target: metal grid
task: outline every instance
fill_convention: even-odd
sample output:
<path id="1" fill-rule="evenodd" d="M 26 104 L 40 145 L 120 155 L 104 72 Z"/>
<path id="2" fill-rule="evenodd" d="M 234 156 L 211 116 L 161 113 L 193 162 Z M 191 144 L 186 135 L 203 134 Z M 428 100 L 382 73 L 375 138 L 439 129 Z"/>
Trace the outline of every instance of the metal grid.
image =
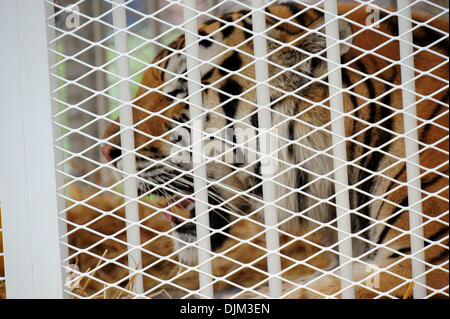
<path id="1" fill-rule="evenodd" d="M 320 31 L 306 30 L 308 36 L 320 32 L 326 41 L 326 48 L 307 55 L 306 62 L 326 61 L 327 70 L 320 79 L 301 73 L 309 81 L 290 92 L 272 84 L 276 75 L 268 73 L 274 63 L 270 56 L 287 48 L 296 50 L 295 41 L 285 43 L 268 36 L 270 30 L 293 22 L 288 18 L 266 26 L 265 17 L 272 15 L 264 9 L 278 1 L 145 1 L 103 0 L 94 5 L 81 1 L 46 1 L 48 45 L 52 95 L 59 228 L 65 297 L 78 298 L 141 298 L 176 297 L 223 298 L 258 297 L 271 298 L 298 297 L 353 298 L 361 296 L 361 288 L 375 298 L 397 298 L 399 286 L 404 290 L 414 282 L 414 298 L 448 297 L 448 281 L 435 287 L 428 283 L 425 275 L 437 271 L 448 277 L 448 260 L 436 265 L 425 261 L 425 249 L 432 246 L 449 251 L 445 236 L 431 240 L 423 235 L 423 226 L 436 223 L 448 228 L 448 209 L 432 217 L 422 210 L 421 204 L 433 197 L 448 204 L 448 185 L 432 191 L 421 190 L 421 179 L 432 173 L 446 178 L 445 168 L 449 161 L 428 168 L 420 164 L 419 153 L 430 148 L 449 156 L 443 145 L 449 137 L 442 137 L 428 145 L 418 141 L 418 129 L 433 125 L 448 133 L 448 128 L 438 122 L 448 115 L 448 105 L 435 96 L 445 91 L 448 80 L 435 73 L 448 63 L 448 57 L 432 50 L 432 46 L 447 38 L 448 34 L 430 25 L 434 19 L 448 19 L 448 7 L 437 1 L 397 1 L 397 11 L 382 10 L 384 17 L 362 26 L 347 16 L 354 10 L 387 3 L 378 1 L 352 1 L 356 5 L 348 14 L 337 17 L 338 1 L 303 1 L 309 5 L 295 16 L 313 8 L 325 16 Z M 364 144 L 346 132 L 346 119 L 364 122 L 367 131 L 374 127 L 383 130 L 384 124 L 367 122 L 344 110 L 344 94 L 363 101 L 358 109 L 375 102 L 390 110 L 388 117 L 404 115 L 404 132 L 393 132 L 393 138 L 405 139 L 405 158 L 384 151 L 385 144 L 369 150 L 393 157 L 396 162 L 356 182 L 348 180 L 348 170 L 356 167 L 365 171 L 357 158 L 348 161 L 346 143 Z M 358 49 L 350 40 L 366 30 L 381 34 L 376 25 L 396 16 L 398 20 L 398 36 L 387 39 L 400 42 L 398 62 L 378 52 L 382 44 L 360 55 L 371 55 L 401 66 L 401 84 L 386 83 L 381 76 L 389 66 L 370 74 L 358 72 L 361 82 L 373 79 L 390 86 L 387 92 L 373 98 L 356 93 L 357 83 L 343 88 L 342 70 L 352 70 L 351 61 L 341 61 L 343 46 Z M 367 216 L 369 228 L 388 226 L 411 238 L 411 254 L 388 247 L 397 237 L 383 243 L 373 243 L 363 236 L 365 228 L 352 232 L 350 217 L 361 214 L 360 207 L 351 207 L 351 194 L 375 175 L 398 184 L 386 194 L 365 194 L 367 202 L 362 207 L 381 202 L 399 207 L 398 215 L 408 207 L 411 230 L 392 226 L 389 216 L 379 219 Z M 189 143 L 183 147 L 173 142 L 164 141 L 177 150 L 168 159 L 190 152 L 193 165 L 176 175 L 152 185 L 152 190 L 138 194 L 138 185 L 149 182 L 144 175 L 167 161 L 143 154 L 142 148 L 162 138 L 142 130 L 141 124 L 156 116 L 176 125 L 169 130 L 175 133 L 180 125 L 190 127 Z M 313 127 L 302 137 L 295 140 L 309 153 L 300 163 L 292 163 L 279 155 L 293 141 L 279 132 L 292 121 L 305 124 L 301 117 L 276 110 L 273 106 L 286 97 L 295 97 L 309 105 L 303 114 L 315 108 L 327 108 L 332 118 L 322 127 Z M 250 9 L 240 21 L 251 18 L 252 30 L 245 29 L 254 48 L 252 55 L 239 47 L 227 47 L 213 37 L 198 33 L 198 24 L 228 11 Z M 217 83 L 202 84 L 203 69 L 210 66 L 223 70 L 225 79 L 237 75 L 255 85 L 245 92 L 235 94 L 218 87 Z M 297 188 L 283 183 L 283 178 L 309 161 L 324 157 L 333 162 L 331 170 L 307 171 L 316 178 Z M 293 196 L 303 196 L 312 202 L 306 211 L 321 207 L 333 207 L 337 217 L 323 222 L 303 211 L 294 212 L 282 202 Z M 412 277 L 391 269 L 392 265 L 374 265 L 362 260 L 381 247 L 401 256 L 393 264 L 412 262 Z M 244 74 L 244 68 L 229 70 L 217 64 L 216 57 L 235 50 L 255 64 L 254 77 Z M 186 71 L 180 74 L 150 63 L 160 49 L 173 51 L 163 61 L 180 54 L 186 57 Z M 258 184 L 236 190 L 226 180 L 236 172 L 256 176 L 246 156 L 262 163 Z M 149 111 L 139 104 L 139 99 L 156 92 L 175 101 L 162 109 Z M 316 103 L 301 94 L 312 80 L 329 87 L 329 97 Z M 258 121 L 257 129 L 244 141 L 227 139 L 227 129 L 237 124 L 247 128 L 252 119 Z M 424 48 L 413 44 L 412 32 L 423 25 L 433 30 L 440 36 Z M 148 67 L 162 70 L 172 77 L 156 87 L 143 87 L 142 80 Z M 414 67 L 413 53 L 427 52 L 439 56 L 443 61 L 425 71 Z M 445 84 L 437 91 L 419 95 L 413 84 L 426 75 Z M 428 121 L 416 115 L 415 105 L 427 100 L 437 103 L 442 110 Z M 165 113 L 177 103 L 189 103 L 189 120 L 184 124 L 177 123 Z M 233 118 L 219 110 L 230 101 L 237 100 L 252 109 L 241 118 Z M 321 149 L 307 148 L 301 140 L 325 129 L 331 141 Z M 334 185 L 334 193 L 320 198 L 307 192 L 319 179 Z M 182 78 L 188 83 L 187 95 L 173 98 L 165 88 Z M 204 151 L 212 137 L 231 146 L 211 157 L 205 156 Z M 385 172 L 400 162 L 406 163 L 407 180 L 401 183 Z M 403 111 L 392 107 L 382 98 L 396 90 L 402 90 Z M 246 151 L 245 164 L 237 167 L 222 159 L 238 149 Z M 225 125 L 211 132 L 205 129 L 205 114 L 228 120 Z M 410 14 L 424 6 L 433 11 L 432 19 L 424 22 L 413 21 Z M 204 92 L 209 89 L 217 91 L 225 98 L 212 106 L 204 106 Z M 401 206 L 387 196 L 404 187 L 408 187 L 408 204 Z M 188 198 L 195 207 L 195 215 L 182 218 L 174 213 Z M 299 216 L 313 225 L 313 229 L 292 231 L 287 225 Z M 228 226 L 212 227 L 211 220 L 218 210 L 231 216 Z M 196 238 L 188 243 L 174 233 L 194 223 Z M 175 191 L 169 184 L 187 180 L 192 175 L 192 194 Z M 345 38 L 340 38 L 340 21 L 346 21 L 362 29 Z M 215 55 L 204 57 L 200 43 L 206 40 L 222 49 Z M 108 162 L 99 155 L 102 147 L 119 149 L 122 153 Z M 235 205 L 242 197 L 257 208 L 248 214 L 241 214 Z M 383 290 L 372 282 L 390 275 L 398 284 Z M 274 65 L 295 75 L 306 61 L 297 61 L 291 65 Z M 228 242 L 217 251 L 212 246 L 212 236 L 228 236 Z M 229 173 L 211 179 L 211 165 L 217 162 Z M 181 34 L 185 35 L 185 47 L 174 51 L 169 44 Z M 371 245 L 370 249 L 354 256 L 356 238 Z M 120 129 L 105 140 L 101 136 L 110 124 L 118 124 Z M 243 29 L 241 25 L 224 19 L 216 35 L 230 27 Z M 163 194 L 175 193 L 178 197 L 169 199 L 152 195 L 156 190 Z M 210 192 L 212 186 L 225 190 L 226 198 Z M 324 243 L 321 236 L 327 231 L 332 233 L 332 242 Z M 282 93 L 281 97 L 271 99 L 271 89 Z M 67 44 L 75 41 L 80 47 L 68 49 Z M 143 159 L 150 163 L 145 169 L 138 165 Z M 143 95 L 135 96 L 139 87 L 144 88 Z M 253 193 L 259 186 L 262 190 L 259 197 Z M 145 144 L 136 146 L 142 137 L 146 138 Z M 254 90 L 253 100 L 245 95 Z M 120 139 L 120 144 L 113 142 L 114 137 Z M 136 114 L 146 115 L 137 120 Z"/>

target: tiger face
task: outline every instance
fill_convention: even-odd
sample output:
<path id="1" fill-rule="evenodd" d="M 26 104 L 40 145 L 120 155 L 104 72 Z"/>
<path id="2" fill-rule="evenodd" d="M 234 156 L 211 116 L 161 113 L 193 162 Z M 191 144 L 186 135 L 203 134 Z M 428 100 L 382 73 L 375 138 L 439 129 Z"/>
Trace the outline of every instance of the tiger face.
<path id="1" fill-rule="evenodd" d="M 346 135 L 353 140 L 347 143 L 349 185 L 353 186 L 349 193 L 351 209 L 357 213 L 352 216 L 352 231 L 362 238 L 354 242 L 354 257 L 366 253 L 364 259 L 385 266 L 401 255 L 391 251 L 409 251 L 409 239 L 394 233 L 393 228 L 408 229 L 407 210 L 399 211 L 407 200 L 407 189 L 395 184 L 406 179 L 405 165 L 397 160 L 404 157 L 404 140 L 396 135 L 403 133 L 403 117 L 397 114 L 402 107 L 401 91 L 395 88 L 401 82 L 399 66 L 389 60 L 399 60 L 398 43 L 388 41 L 397 26 L 393 18 L 380 24 L 378 32 L 360 29 L 368 15 L 364 8 L 355 10 L 350 6 L 340 6 L 340 14 L 350 13 L 339 24 L 342 60 L 347 66 L 342 72 L 344 111 L 351 116 L 345 117 Z M 314 9 L 305 10 L 301 5 L 281 4 L 267 8 L 267 40 L 272 124 L 270 135 L 275 136 L 277 165 L 274 169 L 278 216 L 282 228 L 297 235 L 335 217 L 334 185 L 330 178 L 334 168 L 330 150 L 332 138 L 330 131 L 329 89 L 326 83 L 326 42 L 323 33 L 323 13 Z M 203 116 L 201 133 L 205 136 L 202 154 L 209 183 L 207 190 L 210 226 L 215 231 L 210 238 L 213 252 L 223 246 L 234 220 L 243 215 L 259 217 L 262 210 L 262 162 L 257 158 L 259 131 L 251 25 L 251 15 L 247 10 L 228 14 L 199 26 L 199 52 Z M 133 107 L 134 133 L 139 194 L 157 194 L 172 198 L 176 203 L 166 217 L 171 223 L 180 246 L 196 241 L 196 225 L 190 222 L 195 215 L 192 136 L 194 123 L 199 118 L 191 118 L 191 110 L 194 106 L 189 103 L 186 58 L 181 52 L 185 46 L 185 37 L 180 37 L 159 54 L 145 73 Z M 446 44 L 434 43 L 430 50 L 421 52 L 415 58 L 416 67 L 425 70 L 433 69 L 434 75 L 444 80 L 439 82 L 424 76 L 416 84 L 417 93 L 424 95 L 437 94 L 431 99 L 422 99 L 418 105 L 418 118 L 428 120 L 439 116 L 439 126 L 448 127 L 448 115 L 440 116 L 445 110 L 436 106 L 436 100 L 448 104 L 448 92 L 443 89 L 448 78 L 448 64 L 442 64 Z M 442 187 L 446 183 L 448 139 L 439 145 L 443 152 L 428 148 L 420 154 L 421 162 L 432 168 L 439 168 L 437 175 L 427 174 L 422 181 L 424 187 Z M 119 125 L 114 123 L 107 129 L 103 154 L 120 171 L 123 167 Z M 432 126 L 422 126 L 418 133 L 424 144 L 443 139 L 443 133 Z M 436 37 L 427 30 L 418 27 L 414 32 L 415 45 L 429 46 Z M 432 197 L 423 203 L 429 216 L 439 216 L 445 209 L 443 202 Z M 445 233 L 440 222 L 428 224 L 425 233 L 430 237 Z M 336 232 L 321 228 L 325 245 L 335 242 Z M 179 257 L 187 263 L 195 263 L 195 249 Z M 373 243 L 382 244 L 389 240 L 389 249 L 373 249 Z M 445 24 L 438 21 L 435 26 L 445 31 Z M 376 55 L 362 53 L 376 48 Z M 176 207 L 182 207 L 184 214 L 177 214 Z M 377 74 L 368 79 L 367 74 Z M 426 18 L 416 17 L 420 22 Z"/>

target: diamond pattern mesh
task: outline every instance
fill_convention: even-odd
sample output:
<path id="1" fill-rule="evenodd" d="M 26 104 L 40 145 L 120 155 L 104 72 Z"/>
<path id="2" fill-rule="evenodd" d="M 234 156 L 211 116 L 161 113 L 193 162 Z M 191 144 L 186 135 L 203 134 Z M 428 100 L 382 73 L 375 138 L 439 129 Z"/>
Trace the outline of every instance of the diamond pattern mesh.
<path id="1" fill-rule="evenodd" d="M 5 290 L 5 282 L 4 263 L 4 257 L 3 240 L 3 236 L 1 220 L 1 202 L 0 205 L 0 298 L 4 298 L 6 297 L 4 292 Z"/>
<path id="2" fill-rule="evenodd" d="M 268 0 L 262 10 L 271 22 L 260 36 L 246 26 L 255 10 L 248 1 L 198 1 L 194 10 L 181 1 L 68 1 L 46 1 L 54 12 L 46 21 L 54 37 L 49 39 L 50 75 L 54 84 L 52 95 L 56 110 L 52 120 L 60 133 L 54 140 L 59 159 L 56 166 L 61 207 L 58 216 L 68 230 L 61 236 L 61 244 L 68 253 L 61 262 L 67 274 L 65 292 L 73 298 L 168 298 L 211 297 L 207 292 L 211 287 L 216 298 L 269 298 L 269 280 L 274 278 L 281 283 L 280 297 L 293 298 L 341 298 L 344 290 L 355 289 L 357 298 L 398 298 L 407 294 L 413 285 L 422 286 L 401 269 L 409 268 L 412 259 L 426 265 L 426 297 L 448 296 L 448 260 L 432 260 L 436 255 L 448 253 L 448 185 L 448 160 L 438 160 L 448 156 L 448 79 L 442 72 L 448 65 L 448 56 L 434 48 L 448 41 L 448 33 L 437 27 L 437 21 L 448 20 L 448 3 L 441 1 L 411 1 L 409 8 L 423 20 L 412 19 L 413 33 L 424 27 L 433 37 L 422 43 L 411 43 L 415 56 L 432 56 L 432 63 L 414 66 L 416 106 L 435 105 L 434 111 L 415 115 L 420 134 L 433 128 L 434 137 L 419 141 L 422 218 L 425 261 L 401 247 L 413 231 L 396 222 L 408 219 L 408 204 L 400 201 L 408 185 L 405 179 L 403 141 L 408 133 L 398 128 L 406 111 L 391 99 L 406 90 L 393 70 L 403 63 L 397 53 L 385 52 L 399 39 L 376 25 L 385 23 L 391 27 L 398 14 L 383 8 L 393 5 L 390 1 L 352 1 L 354 7 L 338 18 L 352 26 L 353 34 L 335 43 L 342 48 L 346 45 L 356 53 L 340 57 L 343 87 L 329 81 L 326 66 L 319 76 L 303 71 L 306 65 L 327 65 L 329 46 L 312 51 L 298 45 L 299 38 L 279 40 L 274 30 L 300 28 L 303 41 L 319 34 L 326 40 L 325 30 L 302 27 L 297 22 L 311 10 L 324 15 L 324 1 L 304 1 L 308 6 L 284 20 L 265 8 L 278 2 Z M 244 48 L 262 35 L 270 50 L 265 57 L 269 72 L 265 85 L 270 91 L 268 110 L 273 125 L 265 130 L 254 126 L 261 106 L 255 97 L 258 84 L 254 77 L 254 55 Z M 184 33 L 190 33 L 182 14 L 191 9 L 198 24 L 213 19 L 221 26 L 180 49 L 170 44 Z M 333 163 L 332 123 L 345 121 L 346 136 L 335 135 L 354 155 L 344 162 L 337 160 L 335 167 L 311 169 L 317 163 Z M 333 121 L 311 121 L 312 117 L 331 113 L 330 101 L 337 96 L 344 97 L 344 113 L 334 113 Z M 310 190 L 337 184 L 349 195 L 350 207 L 341 206 L 334 191 L 317 194 Z M 340 243 L 337 232 L 352 238 L 354 255 L 339 263 Z M 225 45 L 219 38 L 228 32 L 244 32 L 249 35 L 233 47 Z M 253 168 L 264 156 L 277 164 L 269 178 Z M 173 158 L 187 153 L 202 159 L 198 165 L 176 166 Z M 180 121 L 170 110 L 181 103 L 190 103 L 190 118 Z M 187 70 L 175 71 L 170 64 L 181 54 L 194 62 Z M 150 67 L 164 72 L 165 81 L 149 85 L 145 78 Z M 368 3 L 377 15 L 373 21 L 353 19 L 355 11 L 366 10 Z M 273 226 L 267 226 L 261 217 L 263 210 L 273 207 L 279 218 Z M 336 94 L 319 99 L 312 94 L 313 85 L 335 89 Z M 189 143 L 183 146 L 168 137 L 179 134 L 180 127 L 188 127 Z M 271 251 L 266 247 L 266 233 L 275 229 L 280 245 Z M 203 76 L 213 66 L 221 76 L 210 81 L 195 80 L 195 71 Z M 245 62 L 235 68 L 221 62 L 235 51 Z M 179 82 L 190 82 L 202 93 L 203 100 L 191 89 L 187 92 L 175 92 Z M 366 36 L 369 31 L 374 39 L 369 49 L 347 40 Z M 202 152 L 211 140 L 226 147 L 208 157 Z M 149 109 L 142 101 L 154 94 L 168 101 Z M 337 226 L 339 218 L 345 218 L 352 215 L 352 232 L 345 232 Z M 239 128 L 252 132 L 244 140 L 229 138 L 230 130 Z M 274 274 L 267 268 L 268 255 L 277 255 L 280 271 Z M 271 150 L 264 154 L 259 145 L 262 133 L 272 138 Z M 343 217 L 317 218 L 316 212 L 344 210 Z M 221 13 L 249 9 L 237 20 L 218 17 Z M 348 185 L 334 178 L 335 173 L 344 168 L 348 171 Z M 151 147 L 164 144 L 174 152 L 164 157 Z M 289 99 L 297 101 L 301 108 L 296 114 L 284 107 Z M 303 80 L 290 86 L 277 84 L 289 76 Z M 383 216 L 368 214 L 374 207 L 390 207 Z M 329 141 L 319 148 L 308 142 L 319 136 Z M 377 265 L 372 257 L 378 254 L 390 260 L 389 264 Z M 354 278 L 348 278 L 340 272 L 349 265 L 353 266 Z M 187 238 L 194 230 L 207 232 L 206 238 Z M 237 82 L 250 84 L 230 88 L 224 85 L 232 77 Z M 293 52 L 302 59 L 293 62 L 285 60 L 286 52 Z M 205 115 L 220 125 L 208 132 Z M 294 148 L 303 154 L 294 162 L 287 156 Z M 276 192 L 275 201 L 268 202 L 268 183 Z M 216 54 L 203 58 L 208 46 L 218 47 Z M 167 130 L 161 135 L 154 126 L 165 121 Z M 434 91 L 423 89 L 419 83 L 436 83 Z M 134 140 L 134 147 L 125 147 L 127 131 Z M 254 155 L 253 161 L 235 162 L 241 151 L 245 159 Z M 170 50 L 156 63 L 151 63 L 161 50 Z M 385 235 L 385 241 L 373 242 L 372 234 Z M 101 148 L 117 152 L 105 159 Z M 132 124 L 123 122 L 127 113 L 134 116 Z M 104 139 L 104 134 L 112 125 L 118 128 Z M 216 94 L 219 98 L 211 105 L 208 94 Z M 363 64 L 368 60 L 376 61 L 366 71 Z M 193 118 L 192 108 L 198 108 L 199 116 Z M 373 188 L 375 182 L 391 186 Z M 195 215 L 190 214 L 189 205 L 195 205 Z M 378 161 L 383 163 L 381 170 L 374 169 Z M 120 17 L 127 27 L 118 28 Z M 136 171 L 126 168 L 130 162 Z M 116 40 L 123 35 L 126 42 Z"/>

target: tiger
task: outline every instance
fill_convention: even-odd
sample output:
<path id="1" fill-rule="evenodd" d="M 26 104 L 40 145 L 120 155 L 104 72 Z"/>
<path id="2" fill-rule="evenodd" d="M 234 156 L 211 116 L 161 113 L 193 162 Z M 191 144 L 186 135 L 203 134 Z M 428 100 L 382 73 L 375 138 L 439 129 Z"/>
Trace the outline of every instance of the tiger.
<path id="1" fill-rule="evenodd" d="M 103 297 L 110 300 L 114 296 L 134 296 L 131 285 L 134 281 L 128 270 L 125 224 L 126 216 L 123 199 L 112 193 L 99 193 L 92 189 L 74 184 L 69 187 L 68 191 L 71 199 L 79 202 L 68 209 L 66 217 L 69 222 L 67 239 L 69 246 L 70 266 L 67 275 L 66 289 L 70 290 L 72 298 L 89 297 Z M 140 230 L 140 237 L 142 245 L 141 264 L 144 270 L 143 281 L 146 297 L 162 294 L 163 297 L 182 298 L 188 296 L 187 291 L 196 291 L 199 287 L 198 272 L 189 269 L 185 261 L 178 258 L 175 241 L 169 236 L 171 232 L 171 222 L 159 212 L 167 204 L 167 199 L 161 197 L 151 205 L 147 202 L 139 204 Z M 242 287 L 258 287 L 267 280 L 267 263 L 264 257 L 265 239 L 262 226 L 255 221 L 247 220 L 239 220 L 230 231 L 232 238 L 228 239 L 216 252 L 220 254 L 211 260 L 213 275 L 220 279 L 214 283 L 215 296 L 219 298 L 232 294 L 245 296 L 241 291 L 232 288 L 238 285 Z M 334 259 L 330 252 L 323 252 L 317 247 L 310 245 L 299 239 L 281 235 L 279 240 L 283 246 L 282 253 L 296 260 L 308 259 L 308 263 L 296 265 L 286 258 L 282 259 L 283 278 L 292 280 L 314 274 L 314 268 L 324 269 L 330 267 Z M 181 207 L 175 206 L 171 211 L 182 216 L 190 213 Z M 91 274 L 91 280 L 87 280 L 87 273 Z M 319 241 L 317 236 L 311 240 Z"/>
<path id="2" fill-rule="evenodd" d="M 372 17 L 368 7 L 351 4 L 338 4 L 342 88 L 347 158 L 348 191 L 352 240 L 352 256 L 361 261 L 353 261 L 354 280 L 359 284 L 372 273 L 371 265 L 378 270 L 379 288 L 356 289 L 356 298 L 381 295 L 401 297 L 410 285 L 411 271 L 407 176 L 399 46 L 398 17 L 393 10 L 380 9 L 380 19 L 369 28 L 365 27 Z M 273 182 L 279 231 L 332 253 L 334 261 L 323 263 L 327 273 L 321 276 L 319 272 L 298 277 L 303 286 L 293 290 L 284 289 L 284 297 L 311 298 L 338 295 L 341 288 L 338 273 L 333 271 L 338 265 L 335 187 L 333 181 L 333 167 L 330 98 L 330 87 L 327 82 L 327 43 L 324 31 L 325 17 L 322 9 L 295 2 L 282 2 L 265 7 L 271 122 L 277 148 Z M 206 176 L 209 182 L 207 193 L 209 211 L 211 252 L 219 252 L 231 239 L 233 230 L 242 219 L 262 222 L 264 213 L 262 161 L 252 155 L 259 142 L 259 125 L 251 10 L 246 9 L 218 16 L 198 26 L 202 107 L 207 110 L 202 114 L 202 133 L 209 138 L 204 140 Z M 144 74 L 133 104 L 134 135 L 139 199 L 151 194 L 167 198 L 171 208 L 163 213 L 171 226 L 177 258 L 188 266 L 197 262 L 195 215 L 196 200 L 194 196 L 193 153 L 190 143 L 195 118 L 191 118 L 187 61 L 185 53 L 186 40 L 184 34 L 160 51 Z M 448 296 L 448 72 L 448 20 L 415 13 L 412 33 L 416 74 L 415 85 L 418 126 L 425 247 L 426 278 L 430 296 Z M 106 129 L 102 151 L 115 173 L 124 168 L 120 137 L 121 125 L 115 121 Z"/>

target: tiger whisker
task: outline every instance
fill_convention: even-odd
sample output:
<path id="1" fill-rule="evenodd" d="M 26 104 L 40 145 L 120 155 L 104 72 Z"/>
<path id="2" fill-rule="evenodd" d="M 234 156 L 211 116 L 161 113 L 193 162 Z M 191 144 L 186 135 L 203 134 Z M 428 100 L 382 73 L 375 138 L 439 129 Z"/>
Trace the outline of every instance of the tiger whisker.
<path id="1" fill-rule="evenodd" d="M 244 211 L 232 204 L 228 202 L 221 205 L 222 207 L 230 211 L 233 211 L 242 215 L 246 214 L 245 213 Z M 208 189 L 208 196 L 212 196 L 211 197 L 219 202 L 223 202 L 227 200 L 216 192 L 212 191 Z M 193 187 L 193 182 L 183 177 L 180 178 L 176 180 L 179 182 L 184 185 Z M 169 172 L 164 172 L 160 175 L 164 175 L 170 178 L 176 177 L 176 175 Z M 228 221 L 229 220 L 216 211 L 217 214 L 223 218 L 223 219 Z M 249 203 L 251 204 L 250 200 L 244 199 L 245 200 Z"/>

